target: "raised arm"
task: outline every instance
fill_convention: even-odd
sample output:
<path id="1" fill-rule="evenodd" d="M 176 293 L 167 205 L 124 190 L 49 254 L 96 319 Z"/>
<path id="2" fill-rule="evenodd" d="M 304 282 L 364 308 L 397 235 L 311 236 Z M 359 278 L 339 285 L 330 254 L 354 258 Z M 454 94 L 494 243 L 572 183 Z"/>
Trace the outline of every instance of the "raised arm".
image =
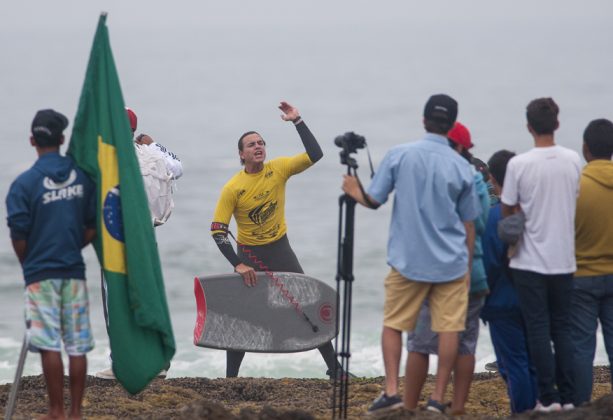
<path id="1" fill-rule="evenodd" d="M 289 121 L 293 122 L 296 128 L 311 162 L 315 163 L 323 157 L 323 152 L 320 146 L 314 136 L 309 129 L 300 116 L 299 112 L 297 109 L 286 102 L 281 102 L 279 108 L 283 113 L 280 117 L 285 121 Z"/>
<path id="2" fill-rule="evenodd" d="M 179 179 L 183 173 L 183 169 L 181 161 L 176 154 L 173 153 L 161 144 L 154 142 L 152 138 L 148 135 L 144 134 L 141 134 L 136 137 L 135 142 L 140 145 L 146 145 L 150 147 L 154 147 L 158 151 L 164 156 L 164 158 L 167 170 L 171 173 L 174 179 Z"/>

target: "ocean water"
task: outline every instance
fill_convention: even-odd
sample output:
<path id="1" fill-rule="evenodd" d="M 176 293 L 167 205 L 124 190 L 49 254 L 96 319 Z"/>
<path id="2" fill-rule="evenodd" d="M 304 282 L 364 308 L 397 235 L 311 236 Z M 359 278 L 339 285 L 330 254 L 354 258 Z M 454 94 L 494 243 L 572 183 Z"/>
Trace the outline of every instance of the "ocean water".
<path id="1" fill-rule="evenodd" d="M 532 98 L 552 95 L 561 107 L 558 143 L 580 152 L 582 131 L 591 118 L 613 117 L 613 57 L 610 53 L 613 29 L 609 21 L 613 8 L 609 1 L 507 1 L 371 2 L 364 0 L 285 2 L 278 0 L 216 2 L 189 0 L 177 3 L 136 0 L 131 2 L 37 1 L 4 3 L 0 9 L 0 163 L 0 196 L 5 197 L 11 181 L 36 160 L 28 141 L 31 118 L 38 109 L 52 107 L 74 118 L 98 15 L 107 10 L 111 41 L 126 103 L 139 114 L 139 130 L 147 133 L 181 157 L 186 174 L 179 180 L 173 215 L 157 232 L 177 350 L 169 376 L 224 376 L 225 352 L 194 347 L 191 339 L 196 314 L 192 279 L 197 275 L 227 272 L 231 269 L 210 238 L 209 227 L 220 188 L 239 168 L 236 141 L 241 132 L 256 129 L 267 139 L 269 157 L 299 153 L 302 147 L 294 128 L 280 119 L 276 104 L 283 99 L 297 106 L 324 149 L 322 162 L 288 182 L 286 213 L 291 243 L 306 272 L 334 286 L 340 186 L 345 167 L 341 165 L 333 137 L 350 130 L 366 136 L 375 166 L 391 146 L 418 138 L 422 134 L 421 113 L 429 94 L 444 92 L 454 96 L 460 103 L 459 119 L 471 129 L 477 157 L 484 159 L 503 147 L 519 152 L 529 149 L 532 141 L 525 128 L 524 109 Z M 383 375 L 379 341 L 383 302 L 383 281 L 388 269 L 385 258 L 391 203 L 375 211 L 358 208 L 356 215 L 351 371 L 360 376 Z M 3 221 L 0 232 L 0 384 L 12 381 L 23 334 L 23 280 Z M 240 375 L 275 377 L 324 377 L 325 366 L 317 351 L 285 355 L 247 354 Z M 108 345 L 101 308 L 99 268 L 91 248 L 86 249 L 92 320 L 97 346 L 89 356 L 89 374 L 108 367 Z M 477 354 L 477 371 L 494 358 L 487 327 L 482 327 Z M 362 179 L 368 184 L 367 155 L 362 151 L 357 155 Z M 24 374 L 41 373 L 38 357 L 30 355 Z M 608 363 L 599 341 L 596 363 Z"/>

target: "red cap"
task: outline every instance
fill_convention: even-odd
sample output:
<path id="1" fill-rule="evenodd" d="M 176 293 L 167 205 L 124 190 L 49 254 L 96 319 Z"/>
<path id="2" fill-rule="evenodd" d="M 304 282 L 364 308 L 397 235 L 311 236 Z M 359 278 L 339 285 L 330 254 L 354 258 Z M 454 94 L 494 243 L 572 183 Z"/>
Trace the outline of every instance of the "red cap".
<path id="1" fill-rule="evenodd" d="M 464 148 L 469 149 L 474 146 L 471 141 L 471 136 L 468 128 L 459 122 L 455 122 L 454 126 L 451 129 L 447 134 L 448 138 L 455 143 L 463 146 Z"/>
<path id="2" fill-rule="evenodd" d="M 136 115 L 130 108 L 126 107 L 126 112 L 128 116 L 130 124 L 130 126 L 133 132 L 135 132 L 137 127 L 137 117 Z"/>

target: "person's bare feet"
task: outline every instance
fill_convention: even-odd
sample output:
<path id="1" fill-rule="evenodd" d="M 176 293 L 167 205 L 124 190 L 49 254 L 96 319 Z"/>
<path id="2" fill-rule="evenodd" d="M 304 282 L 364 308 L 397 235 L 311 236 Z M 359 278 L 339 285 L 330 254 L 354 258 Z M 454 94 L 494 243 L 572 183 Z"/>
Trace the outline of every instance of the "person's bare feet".
<path id="1" fill-rule="evenodd" d="M 66 419 L 65 415 L 62 413 L 61 415 L 57 415 L 47 414 L 37 418 L 39 419 L 37 420 L 62 420 Z"/>
<path id="2" fill-rule="evenodd" d="M 79 420 L 82 418 L 82 414 L 80 406 L 78 410 L 72 409 L 71 410 L 68 417 L 69 420 Z"/>

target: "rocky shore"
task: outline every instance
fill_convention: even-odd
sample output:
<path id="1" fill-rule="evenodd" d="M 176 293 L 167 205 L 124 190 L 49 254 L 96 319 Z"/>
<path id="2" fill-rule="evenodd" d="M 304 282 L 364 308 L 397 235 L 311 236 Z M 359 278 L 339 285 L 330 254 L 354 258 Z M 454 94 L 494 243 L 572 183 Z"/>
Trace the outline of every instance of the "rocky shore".
<path id="1" fill-rule="evenodd" d="M 331 402 L 332 387 L 329 381 L 318 379 L 288 379 L 244 378 L 222 379 L 192 378 L 155 379 L 143 392 L 131 397 L 117 382 L 88 377 L 86 395 L 84 401 L 84 416 L 89 419 L 216 419 L 328 419 L 332 417 Z M 509 416 L 509 406 L 504 383 L 496 374 L 480 373 L 475 375 L 467 408 L 468 415 L 460 417 L 467 419 L 497 419 Z M 613 401 L 608 367 L 596 367 L 594 378 L 594 402 L 565 414 L 555 414 L 555 418 L 576 419 L 613 419 Z M 42 376 L 22 378 L 14 419 L 29 419 L 45 413 L 46 407 L 46 392 Z M 349 395 L 349 418 L 365 417 L 368 406 L 380 392 L 383 378 L 352 378 Z M 421 410 L 413 411 L 397 410 L 386 415 L 377 416 L 378 419 L 433 419 L 446 417 Z M 11 386 L 3 384 L 0 388 L 0 403 L 3 413 Z M 433 385 L 430 377 L 422 396 L 423 404 Z M 512 418 L 536 418 L 543 415 L 530 413 Z M 66 390 L 65 397 L 68 406 L 70 396 Z"/>

